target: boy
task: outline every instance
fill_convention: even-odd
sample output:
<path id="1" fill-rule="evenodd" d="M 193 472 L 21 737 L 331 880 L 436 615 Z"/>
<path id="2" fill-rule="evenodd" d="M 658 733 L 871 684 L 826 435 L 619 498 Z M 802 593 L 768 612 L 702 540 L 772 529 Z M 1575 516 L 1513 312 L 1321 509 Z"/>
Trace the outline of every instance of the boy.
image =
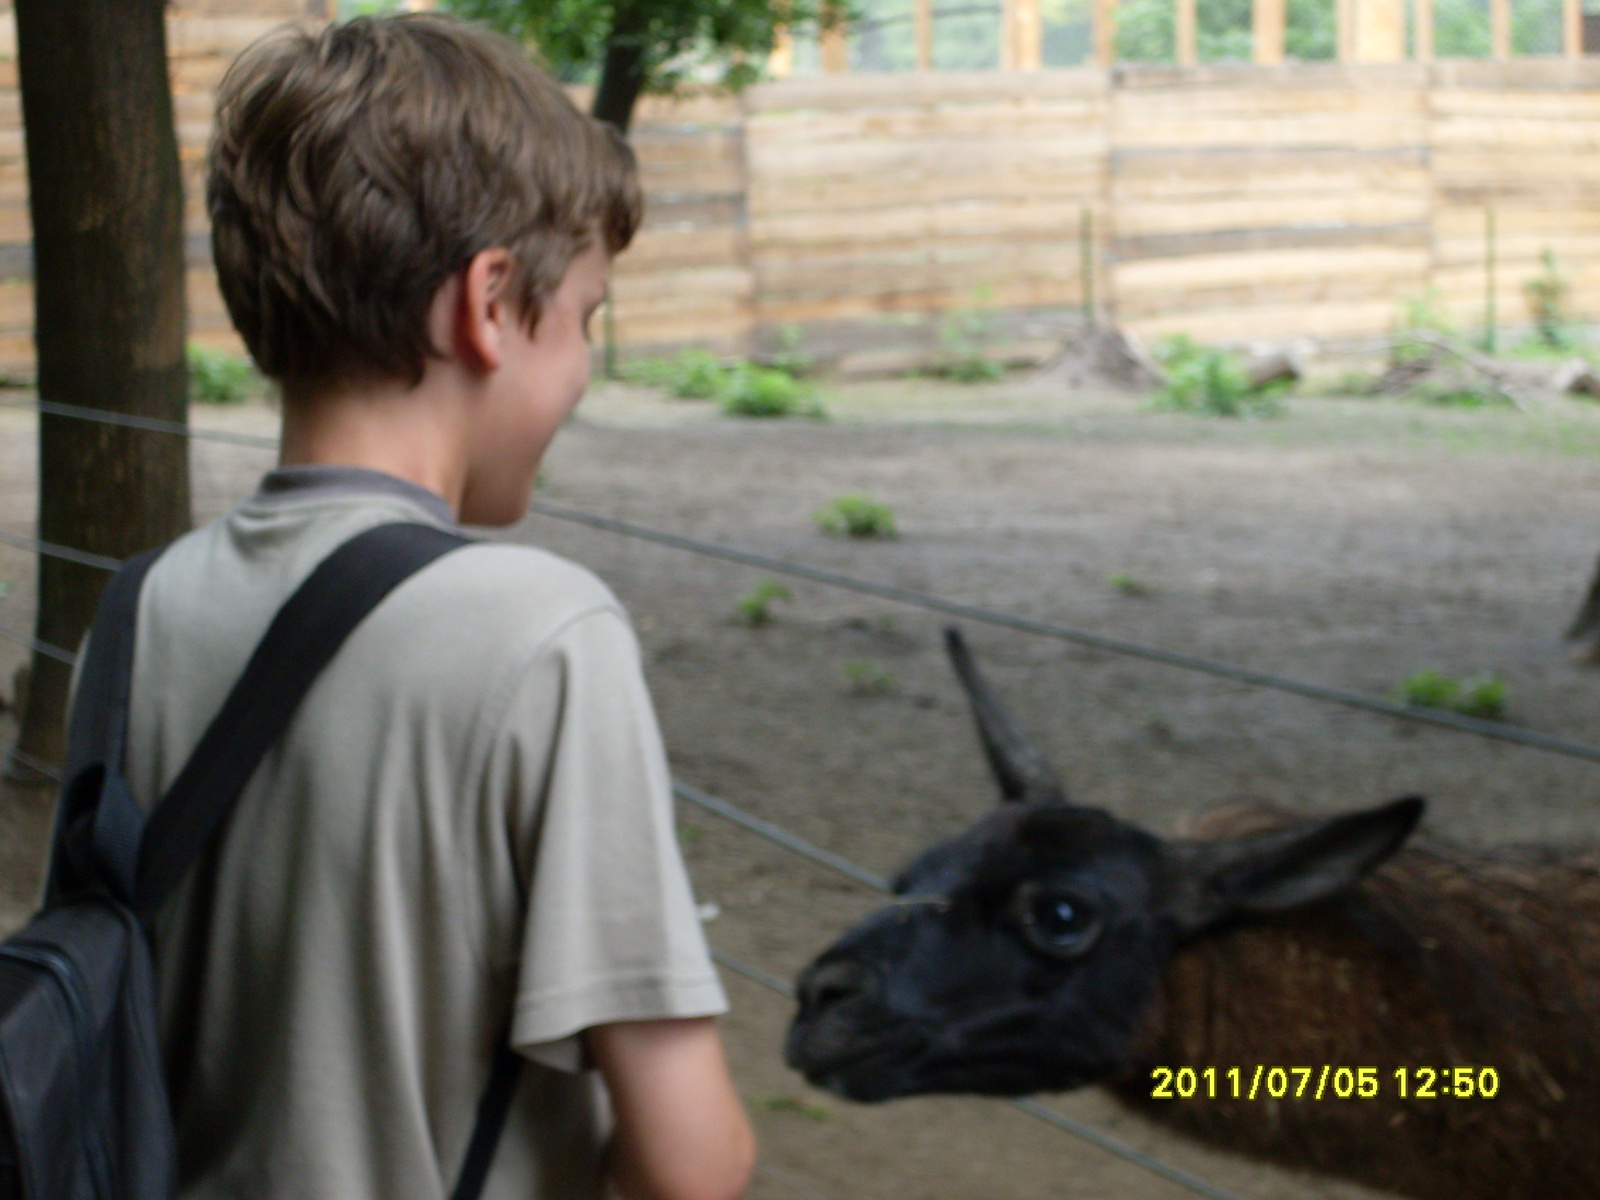
<path id="1" fill-rule="evenodd" d="M 163 1037 L 178 1133 L 182 1196 L 349 1200 L 440 1200 L 453 1189 L 495 1048 L 507 1038 L 527 1059 L 485 1197 L 596 1197 L 608 1178 L 631 1200 L 730 1200 L 746 1187 L 754 1149 L 711 1016 L 725 1010 L 676 848 L 665 762 L 631 630 L 615 598 L 587 571 L 529 547 L 482 543 L 450 553 L 401 585 L 346 641 L 242 796 L 224 836 L 162 913 L 156 931 Z M 412 16 L 277 33 L 243 53 L 220 88 L 208 188 L 216 269 L 230 313 L 258 365 L 283 388 L 282 464 L 234 511 L 174 544 L 150 572 L 141 601 L 129 749 L 129 780 L 147 807 L 171 784 L 278 607 L 324 555 L 359 530 L 391 520 L 506 525 L 523 517 L 540 457 L 588 382 L 587 320 L 603 298 L 608 260 L 631 240 L 642 207 L 630 152 L 503 40 L 440 17 Z"/>

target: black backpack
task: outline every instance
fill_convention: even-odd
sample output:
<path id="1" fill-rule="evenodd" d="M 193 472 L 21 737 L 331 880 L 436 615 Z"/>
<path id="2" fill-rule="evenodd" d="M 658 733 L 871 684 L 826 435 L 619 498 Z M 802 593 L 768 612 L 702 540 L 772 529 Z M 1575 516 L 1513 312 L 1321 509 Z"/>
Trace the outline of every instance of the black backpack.
<path id="1" fill-rule="evenodd" d="M 176 781 L 146 820 L 125 782 L 122 768 L 139 591 L 157 550 L 133 559 L 108 582 L 97 611 L 71 714 L 68 757 L 44 906 L 25 928 L 0 945 L 0 1200 L 171 1200 L 177 1190 L 174 1134 L 157 1033 L 157 1007 L 147 923 L 221 829 L 259 761 L 284 730 L 306 692 L 351 630 L 401 581 L 468 538 L 432 526 L 403 523 L 379 526 L 351 538 L 321 563 L 282 608 Z M 515 1089 L 520 1058 L 501 1041 L 453 1198 L 471 1200 L 480 1192 Z"/>

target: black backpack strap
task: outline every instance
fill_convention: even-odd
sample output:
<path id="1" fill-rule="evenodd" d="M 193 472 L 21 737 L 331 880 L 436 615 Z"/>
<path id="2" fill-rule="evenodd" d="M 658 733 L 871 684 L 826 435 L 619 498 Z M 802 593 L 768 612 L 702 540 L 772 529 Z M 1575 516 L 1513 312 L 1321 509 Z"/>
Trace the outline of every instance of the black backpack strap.
<path id="1" fill-rule="evenodd" d="M 475 1124 L 451 1200 L 477 1200 L 485 1184 L 498 1141 L 503 1131 L 520 1076 L 522 1058 L 505 1040 L 497 1046 L 489 1079 L 479 1103 Z"/>
<path id="2" fill-rule="evenodd" d="M 350 632 L 399 583 L 441 555 L 473 540 L 463 535 L 419 522 L 377 526 L 351 538 L 320 563 L 279 611 L 223 705 L 170 789 L 149 816 L 139 856 L 134 894 L 136 911 L 146 916 L 155 912 L 220 830 L 263 756 L 283 733 L 305 694 Z"/>
<path id="3" fill-rule="evenodd" d="M 125 899 L 130 896 L 143 816 L 121 780 L 139 598 L 144 578 L 163 548 L 156 548 L 128 560 L 103 587 L 84 656 L 79 667 L 70 719 L 65 781 L 57 813 L 49 880 L 46 890 L 47 902 L 99 884 L 112 886 Z"/>
<path id="4" fill-rule="evenodd" d="M 463 535 L 425 524 L 399 523 L 375 527 L 351 538 L 320 563 L 282 607 L 180 774 L 147 821 L 137 863 L 136 910 L 146 915 L 156 912 L 222 827 L 263 756 L 285 730 L 306 693 L 351 631 L 401 582 L 448 551 L 473 541 Z M 521 1069 L 521 1057 L 503 1041 L 497 1051 L 452 1200 L 478 1200 L 513 1101 Z M 123 676 L 118 695 L 122 717 L 104 732 L 117 735 L 116 764 L 120 767 L 120 741 L 125 730 L 129 680 Z M 117 640 L 118 668 L 131 677 L 132 621 L 128 619 L 126 648 Z M 136 606 L 139 579 L 131 583 Z"/>

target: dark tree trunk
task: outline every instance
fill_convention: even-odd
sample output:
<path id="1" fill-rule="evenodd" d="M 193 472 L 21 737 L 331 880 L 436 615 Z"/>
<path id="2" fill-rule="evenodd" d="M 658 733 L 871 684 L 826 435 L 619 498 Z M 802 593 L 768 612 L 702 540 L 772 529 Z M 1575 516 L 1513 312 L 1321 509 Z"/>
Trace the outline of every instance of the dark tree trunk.
<path id="1" fill-rule="evenodd" d="M 591 115 L 612 125 L 624 135 L 628 133 L 635 104 L 644 87 L 646 72 L 646 35 L 648 31 L 648 18 L 641 5 L 622 4 L 616 8 L 599 81 L 591 107 Z"/>
<path id="2" fill-rule="evenodd" d="M 176 421 L 186 420 L 183 201 L 167 63 L 163 0 L 16 0 L 15 13 L 32 219 L 38 388 L 40 400 Z M 119 559 L 176 536 L 190 526 L 187 439 L 58 416 L 40 416 L 38 534 L 43 541 Z M 106 578 L 106 571 L 40 555 L 37 630 L 39 640 L 71 650 L 78 646 Z M 64 752 L 63 719 L 70 672 L 63 663 L 34 654 L 20 746 L 34 758 L 58 764 Z"/>

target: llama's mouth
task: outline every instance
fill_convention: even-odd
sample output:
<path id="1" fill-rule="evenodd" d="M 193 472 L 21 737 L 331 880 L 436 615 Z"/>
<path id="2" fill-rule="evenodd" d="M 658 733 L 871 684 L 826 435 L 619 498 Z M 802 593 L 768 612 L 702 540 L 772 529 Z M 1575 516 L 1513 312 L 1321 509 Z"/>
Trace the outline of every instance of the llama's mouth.
<path id="1" fill-rule="evenodd" d="M 849 1014 L 833 1009 L 817 1015 L 798 1017 L 790 1027 L 783 1054 L 788 1065 L 801 1072 L 811 1084 L 858 1102 L 873 1102 L 907 1094 L 908 1074 L 926 1054 L 931 1040 L 927 1032 L 909 1024 L 876 1020 L 867 1028 Z"/>
<path id="2" fill-rule="evenodd" d="M 933 1024 L 893 1017 L 858 996 L 817 1011 L 803 1012 L 790 1027 L 785 1047 L 785 1061 L 815 1086 L 856 1102 L 879 1102 L 900 1097 L 940 1093 L 1013 1097 L 1082 1087 L 1104 1074 L 1060 1051 L 1043 1049 L 1064 1040 L 1041 1038 L 1031 1022 L 1019 1019 L 1019 1014 L 990 1015 L 984 1019 Z"/>

